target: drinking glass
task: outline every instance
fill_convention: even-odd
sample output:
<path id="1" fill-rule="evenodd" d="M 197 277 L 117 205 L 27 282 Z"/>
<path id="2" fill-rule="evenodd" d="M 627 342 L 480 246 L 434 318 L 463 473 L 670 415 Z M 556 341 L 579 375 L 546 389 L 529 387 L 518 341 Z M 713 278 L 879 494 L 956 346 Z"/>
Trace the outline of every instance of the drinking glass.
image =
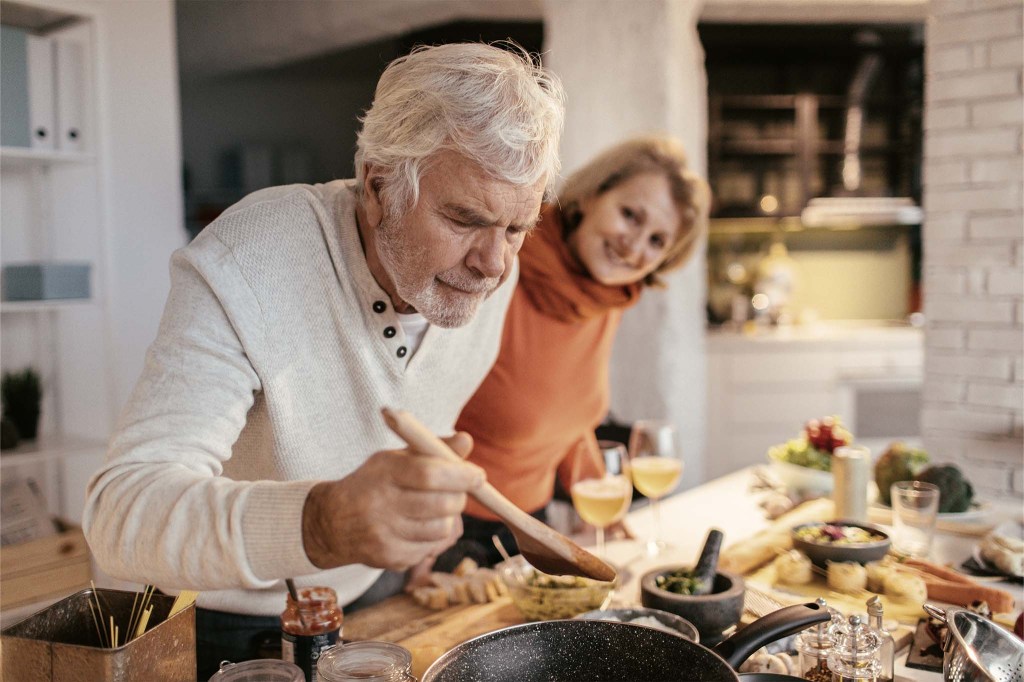
<path id="1" fill-rule="evenodd" d="M 632 496 L 632 482 L 629 474 L 630 464 L 625 446 L 619 443 L 599 440 L 598 444 L 605 471 L 576 477 L 570 491 L 574 507 L 581 518 L 596 528 L 597 547 L 599 555 L 606 556 L 606 549 L 604 532 L 607 527 L 623 519 L 628 511 Z"/>
<path id="2" fill-rule="evenodd" d="M 893 514 L 893 529 L 892 546 L 898 552 L 916 558 L 926 558 L 930 550 L 936 522 L 940 494 L 940 490 L 936 485 L 918 481 L 901 481 L 891 485 L 891 498 Z"/>
<path id="3" fill-rule="evenodd" d="M 651 508 L 654 521 L 652 534 L 647 544 L 647 553 L 655 557 L 667 546 L 661 537 L 660 499 L 673 490 L 681 478 L 683 465 L 678 440 L 678 435 L 673 425 L 665 421 L 653 420 L 642 420 L 634 423 L 630 437 L 629 454 L 634 487 L 651 501 Z"/>

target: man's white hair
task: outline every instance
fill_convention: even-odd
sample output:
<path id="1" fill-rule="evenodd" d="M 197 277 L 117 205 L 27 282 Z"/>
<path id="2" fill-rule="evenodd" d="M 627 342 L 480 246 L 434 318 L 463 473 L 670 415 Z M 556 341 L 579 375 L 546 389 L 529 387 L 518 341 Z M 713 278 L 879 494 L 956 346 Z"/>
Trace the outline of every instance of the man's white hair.
<path id="1" fill-rule="evenodd" d="M 524 49 L 510 41 L 502 47 L 480 43 L 460 43 L 418 48 L 390 63 L 379 80 L 372 105 L 363 118 L 355 158 L 357 189 L 361 192 L 368 163 L 384 169 L 382 186 L 378 190 L 387 209 L 400 216 L 418 201 L 420 180 L 433 156 L 441 150 L 451 150 L 478 164 L 488 173 L 501 180 L 518 185 L 532 185 L 545 178 L 549 190 L 559 173 L 559 141 L 564 119 L 564 94 L 558 78 L 544 71 Z"/>

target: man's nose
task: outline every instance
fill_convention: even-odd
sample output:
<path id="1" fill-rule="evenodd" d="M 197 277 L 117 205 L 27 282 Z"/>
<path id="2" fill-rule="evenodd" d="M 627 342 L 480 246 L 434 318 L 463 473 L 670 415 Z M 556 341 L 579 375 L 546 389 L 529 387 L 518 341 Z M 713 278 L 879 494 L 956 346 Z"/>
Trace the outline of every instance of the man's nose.
<path id="1" fill-rule="evenodd" d="M 510 247 L 505 240 L 504 230 L 495 230 L 487 229 L 482 231 L 467 257 L 467 266 L 483 277 L 490 278 L 498 278 L 503 274 L 506 266 L 506 256 Z"/>

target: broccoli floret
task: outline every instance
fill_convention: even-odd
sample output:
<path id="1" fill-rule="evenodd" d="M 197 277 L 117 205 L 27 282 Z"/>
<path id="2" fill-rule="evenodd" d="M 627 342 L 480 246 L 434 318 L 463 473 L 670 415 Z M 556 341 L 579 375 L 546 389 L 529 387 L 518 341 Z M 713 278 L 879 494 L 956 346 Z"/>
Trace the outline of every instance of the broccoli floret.
<path id="1" fill-rule="evenodd" d="M 875 478 L 879 491 L 879 500 L 886 505 L 891 505 L 891 484 L 901 481 L 914 480 L 917 474 L 927 467 L 929 460 L 927 452 L 910 448 L 899 442 L 894 442 L 875 464 Z"/>
<path id="2" fill-rule="evenodd" d="M 963 476 L 962 472 L 954 465 L 931 466 L 918 474 L 916 480 L 934 484 L 940 488 L 939 513 L 951 513 L 964 512 L 970 507 L 974 493 L 972 485 Z"/>

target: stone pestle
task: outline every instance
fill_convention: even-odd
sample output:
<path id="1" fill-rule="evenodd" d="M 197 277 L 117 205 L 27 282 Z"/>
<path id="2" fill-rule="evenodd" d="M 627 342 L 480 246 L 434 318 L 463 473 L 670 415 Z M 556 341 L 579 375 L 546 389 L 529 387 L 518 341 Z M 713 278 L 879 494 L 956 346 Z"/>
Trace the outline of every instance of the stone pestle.
<path id="1" fill-rule="evenodd" d="M 708 533 L 699 558 L 693 570 L 694 586 L 691 594 L 696 595 L 708 594 L 712 592 L 717 569 L 718 559 L 724 535 L 719 529 L 712 528 Z"/>

